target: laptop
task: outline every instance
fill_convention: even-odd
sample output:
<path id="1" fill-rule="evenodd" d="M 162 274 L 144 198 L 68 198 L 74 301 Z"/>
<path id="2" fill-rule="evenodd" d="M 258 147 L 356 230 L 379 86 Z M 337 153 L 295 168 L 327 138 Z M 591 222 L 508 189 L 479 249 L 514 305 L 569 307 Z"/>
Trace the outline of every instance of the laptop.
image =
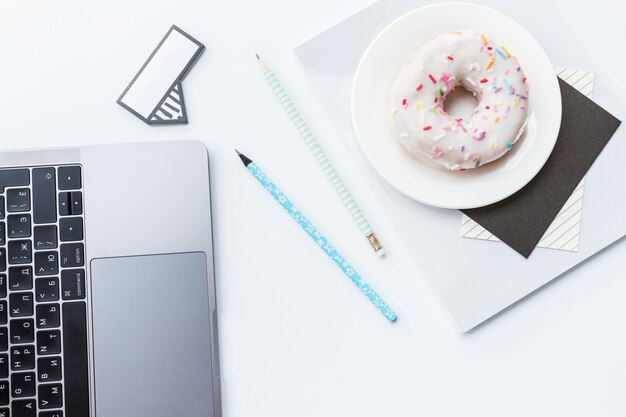
<path id="1" fill-rule="evenodd" d="M 0 417 L 76 417 L 221 416 L 219 356 L 213 259 L 208 153 L 202 142 L 180 141 L 95 146 L 61 149 L 0 152 Z"/>

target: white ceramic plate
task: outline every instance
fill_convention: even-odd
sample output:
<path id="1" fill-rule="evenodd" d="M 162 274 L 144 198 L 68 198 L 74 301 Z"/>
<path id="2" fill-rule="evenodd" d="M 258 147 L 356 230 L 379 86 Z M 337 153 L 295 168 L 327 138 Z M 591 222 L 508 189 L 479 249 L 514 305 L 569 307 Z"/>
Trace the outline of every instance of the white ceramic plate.
<path id="1" fill-rule="evenodd" d="M 500 201 L 519 190 L 535 176 L 547 160 L 556 142 L 561 120 L 561 98 L 557 78 L 548 57 L 533 36 L 510 17 L 489 8 L 463 3 L 444 3 L 416 9 L 393 22 L 378 35 L 366 50 L 357 68 L 352 88 L 352 119 L 361 148 L 374 169 L 391 185 L 406 196 L 429 205 L 446 208 L 474 208 Z M 461 172 L 449 171 L 425 158 L 416 158 L 407 152 L 395 136 L 389 114 L 391 90 L 396 76 L 406 59 L 422 45 L 443 32 L 473 29 L 502 44 L 517 57 L 527 76 L 530 87 L 529 98 L 529 120 L 524 133 L 512 149 L 501 158 L 476 169 Z"/>

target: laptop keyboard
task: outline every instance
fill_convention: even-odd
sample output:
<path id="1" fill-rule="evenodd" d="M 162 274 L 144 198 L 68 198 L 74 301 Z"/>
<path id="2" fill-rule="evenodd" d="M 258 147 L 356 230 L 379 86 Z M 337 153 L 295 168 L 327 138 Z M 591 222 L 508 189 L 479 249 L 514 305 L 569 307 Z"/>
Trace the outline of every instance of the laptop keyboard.
<path id="1" fill-rule="evenodd" d="M 87 321 L 86 311 L 84 241 L 81 167 L 76 165 L 28 168 L 0 169 L 0 417 L 89 417 Z"/>

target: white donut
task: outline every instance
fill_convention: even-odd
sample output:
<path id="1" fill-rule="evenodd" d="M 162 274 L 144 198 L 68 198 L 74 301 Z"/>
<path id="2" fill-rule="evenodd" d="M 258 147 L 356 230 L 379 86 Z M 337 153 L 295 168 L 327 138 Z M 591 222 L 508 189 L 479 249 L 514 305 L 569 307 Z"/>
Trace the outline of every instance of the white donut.
<path id="1" fill-rule="evenodd" d="M 391 114 L 395 131 L 402 144 L 413 154 L 425 154 L 452 171 L 474 168 L 499 158 L 512 148 L 524 129 L 528 111 L 528 86 L 525 75 L 516 58 L 504 47 L 473 31 L 446 33 L 427 43 L 411 56 L 398 75 L 393 89 Z M 471 116 L 466 119 L 452 117 L 445 112 L 444 99 L 458 85 L 475 94 L 477 105 Z"/>

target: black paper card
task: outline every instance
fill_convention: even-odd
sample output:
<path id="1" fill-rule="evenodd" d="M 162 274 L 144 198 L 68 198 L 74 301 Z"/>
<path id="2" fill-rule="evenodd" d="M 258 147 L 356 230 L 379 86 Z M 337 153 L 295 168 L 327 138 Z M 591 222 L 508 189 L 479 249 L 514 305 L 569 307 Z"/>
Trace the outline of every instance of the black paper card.
<path id="1" fill-rule="evenodd" d="M 522 189 L 508 198 L 494 204 L 474 209 L 461 210 L 467 215 L 516 251 L 528 258 L 556 216 L 619 126 L 621 121 L 616 118 L 567 83 L 559 79 L 562 99 L 562 118 L 559 134 L 553 152 L 539 173 Z"/>

